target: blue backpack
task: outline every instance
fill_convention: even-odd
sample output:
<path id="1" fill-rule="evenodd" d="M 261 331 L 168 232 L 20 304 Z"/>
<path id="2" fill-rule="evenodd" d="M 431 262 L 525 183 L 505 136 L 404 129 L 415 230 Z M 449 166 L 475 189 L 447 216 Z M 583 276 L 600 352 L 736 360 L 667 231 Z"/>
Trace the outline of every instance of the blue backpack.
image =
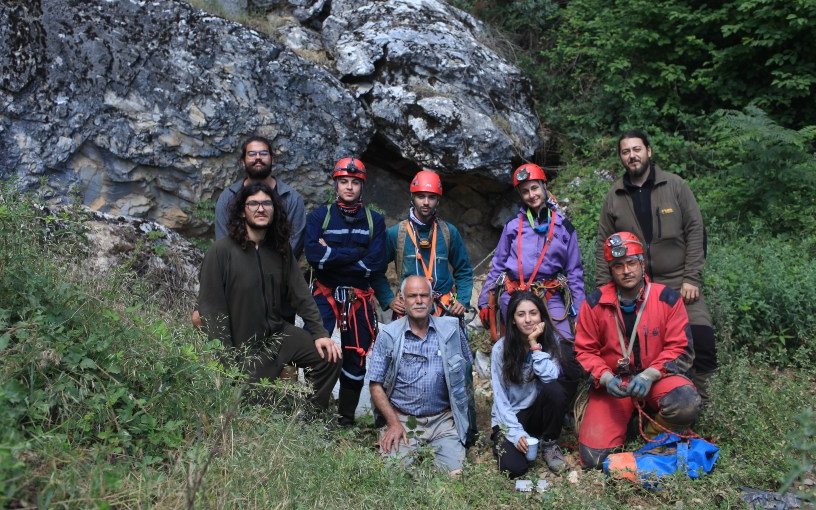
<path id="1" fill-rule="evenodd" d="M 641 483 L 648 488 L 658 488 L 659 482 L 657 478 L 679 472 L 683 472 L 693 480 L 712 470 L 719 456 L 719 447 L 700 438 L 684 439 L 675 434 L 664 433 L 656 437 L 654 441 L 634 452 L 626 452 L 609 455 L 603 464 L 603 471 L 614 478 L 625 479 Z"/>

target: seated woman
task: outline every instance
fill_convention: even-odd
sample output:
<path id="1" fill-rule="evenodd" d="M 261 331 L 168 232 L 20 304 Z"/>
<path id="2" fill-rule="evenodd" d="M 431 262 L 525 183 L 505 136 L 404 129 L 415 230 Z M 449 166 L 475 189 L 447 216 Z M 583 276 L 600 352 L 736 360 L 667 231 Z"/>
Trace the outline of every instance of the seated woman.
<path id="1" fill-rule="evenodd" d="M 557 445 L 568 403 L 560 397 L 563 393 L 557 380 L 561 370 L 561 354 L 556 337 L 557 331 L 542 301 L 532 292 L 524 290 L 513 293 L 507 311 L 508 322 L 505 336 L 499 339 L 492 348 L 491 363 L 493 398 L 491 424 L 493 429 L 492 438 L 499 469 L 508 472 L 511 479 L 521 476 L 529 470 L 526 455 L 528 449 L 528 438 L 540 438 L 539 449 L 550 470 L 557 473 L 566 469 L 567 465 Z"/>

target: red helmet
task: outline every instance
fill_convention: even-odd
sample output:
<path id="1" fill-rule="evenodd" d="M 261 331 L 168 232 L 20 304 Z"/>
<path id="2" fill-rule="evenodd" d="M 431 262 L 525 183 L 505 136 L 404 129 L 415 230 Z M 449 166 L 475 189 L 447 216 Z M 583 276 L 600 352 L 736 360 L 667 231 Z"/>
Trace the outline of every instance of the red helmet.
<path id="1" fill-rule="evenodd" d="M 547 178 L 543 169 L 539 166 L 533 163 L 529 163 L 520 166 L 513 172 L 513 183 L 514 187 L 518 187 L 520 183 L 533 180 L 541 180 L 547 183 Z"/>
<path id="2" fill-rule="evenodd" d="M 639 239 L 633 234 L 629 232 L 617 232 L 608 237 L 604 244 L 604 250 L 605 260 L 609 262 L 616 258 L 639 255 L 644 254 L 643 246 Z"/>
<path id="3" fill-rule="evenodd" d="M 366 178 L 366 170 L 363 164 L 360 160 L 352 158 L 343 158 L 336 163 L 333 170 L 332 179 L 335 179 L 339 177 L 351 177 L 360 179 L 365 182 Z"/>
<path id="4" fill-rule="evenodd" d="M 440 196 L 443 195 L 442 183 L 438 174 L 430 170 L 424 169 L 416 174 L 412 180 L 410 186 L 410 193 L 425 192 L 434 193 Z"/>

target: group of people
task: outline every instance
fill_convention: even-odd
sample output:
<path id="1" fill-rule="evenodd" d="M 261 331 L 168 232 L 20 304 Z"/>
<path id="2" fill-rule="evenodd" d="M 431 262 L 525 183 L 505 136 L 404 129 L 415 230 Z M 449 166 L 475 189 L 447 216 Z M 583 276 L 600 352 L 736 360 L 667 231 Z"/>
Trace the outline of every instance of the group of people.
<path id="1" fill-rule="evenodd" d="M 472 354 L 463 317 L 471 302 L 473 271 L 463 239 L 454 225 L 436 217 L 443 190 L 439 174 L 423 169 L 410 181 L 410 217 L 386 229 L 384 218 L 362 202 L 368 172 L 359 158 L 342 158 L 332 170 L 336 201 L 306 215 L 302 196 L 272 175 L 271 143 L 260 136 L 245 141 L 239 158 L 247 175 L 224 191 L 216 204 L 216 240 L 202 263 L 199 303 L 193 319 L 203 324 L 209 337 L 224 342 L 225 362 L 238 365 L 251 382 L 277 378 L 287 363 L 303 368 L 313 388 L 310 399 L 316 409 L 328 409 L 332 390 L 339 377 L 338 421 L 352 427 L 367 371 L 383 455 L 410 462 L 410 453 L 423 445 L 431 446 L 437 466 L 453 475 L 461 470 L 475 427 L 472 380 Z M 578 388 L 589 380 L 589 399 L 578 433 L 580 461 L 585 468 L 599 467 L 610 453 L 624 443 L 628 423 L 637 407 L 657 413 L 646 433 L 689 429 L 698 416 L 708 379 L 717 367 L 713 327 L 700 291 L 705 254 L 705 233 L 695 197 L 681 178 L 655 167 L 647 135 L 629 130 L 618 139 L 618 153 L 625 170 L 603 201 L 597 241 L 597 290 L 586 296 L 577 232 L 547 189 L 547 177 L 540 165 L 524 164 L 513 172 L 513 184 L 522 202 L 518 215 L 505 224 L 478 302 L 481 323 L 492 335 L 491 372 L 493 399 L 491 418 L 493 449 L 500 469 L 517 478 L 527 471 L 535 443 L 549 469 L 559 473 L 568 467 L 557 442 Z M 315 273 L 310 289 L 297 262 L 302 250 Z M 378 325 L 373 298 L 393 315 L 391 323 Z M 384 274 L 392 261 L 400 284 L 395 293 Z M 335 327 L 340 329 L 340 346 L 328 337 Z M 303 318 L 304 328 L 294 327 L 294 314 Z"/>

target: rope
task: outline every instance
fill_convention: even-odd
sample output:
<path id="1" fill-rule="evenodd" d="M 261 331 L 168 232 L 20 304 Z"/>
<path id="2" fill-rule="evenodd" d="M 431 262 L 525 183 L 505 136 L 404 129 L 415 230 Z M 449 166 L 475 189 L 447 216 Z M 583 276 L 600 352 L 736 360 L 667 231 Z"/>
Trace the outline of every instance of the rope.
<path id="1" fill-rule="evenodd" d="M 581 423 L 586 412 L 589 400 L 589 394 L 590 384 L 581 384 L 576 394 L 573 406 L 574 427 L 576 436 L 578 435 Z"/>
<path id="2" fill-rule="evenodd" d="M 646 435 L 643 428 L 643 417 L 647 417 L 645 418 L 660 430 L 677 436 L 682 439 L 705 439 L 700 436 L 690 429 L 685 430 L 682 434 L 668 429 L 659 423 L 650 416 L 648 414 L 643 408 L 640 399 L 633 399 L 635 406 L 639 414 L 639 431 L 644 440 L 650 443 L 660 442 L 653 439 L 649 439 Z"/>
<path id="3" fill-rule="evenodd" d="M 474 265 L 473 270 L 474 274 L 478 268 L 485 262 L 489 259 L 491 259 L 495 252 L 495 247 L 486 257 L 475 266 Z"/>

